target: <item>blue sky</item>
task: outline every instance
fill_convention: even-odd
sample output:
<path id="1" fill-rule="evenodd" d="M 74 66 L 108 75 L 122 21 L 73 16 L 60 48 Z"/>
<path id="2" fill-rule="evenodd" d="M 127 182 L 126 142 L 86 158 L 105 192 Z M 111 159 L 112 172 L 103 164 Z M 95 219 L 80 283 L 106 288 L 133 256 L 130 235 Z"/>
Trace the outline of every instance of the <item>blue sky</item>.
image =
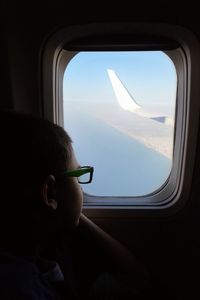
<path id="1" fill-rule="evenodd" d="M 102 102 L 117 102 L 106 70 L 109 68 L 114 70 L 120 79 L 138 103 L 149 106 L 162 106 L 174 107 L 177 80 L 175 66 L 169 57 L 164 53 L 160 51 L 142 51 L 138 52 L 79 52 L 69 63 L 64 74 L 63 87 L 63 91 L 64 101 L 83 101 Z"/>

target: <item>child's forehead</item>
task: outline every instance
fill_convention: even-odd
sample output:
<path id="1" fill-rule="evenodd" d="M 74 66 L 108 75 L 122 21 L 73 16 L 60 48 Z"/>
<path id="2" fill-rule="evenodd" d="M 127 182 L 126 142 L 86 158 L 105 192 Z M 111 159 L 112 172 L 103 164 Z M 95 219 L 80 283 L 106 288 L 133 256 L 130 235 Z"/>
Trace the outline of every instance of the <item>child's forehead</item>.
<path id="1" fill-rule="evenodd" d="M 72 147 L 70 160 L 68 165 L 68 169 L 72 169 L 70 170 L 76 169 L 80 166 L 78 162 L 74 151 Z"/>

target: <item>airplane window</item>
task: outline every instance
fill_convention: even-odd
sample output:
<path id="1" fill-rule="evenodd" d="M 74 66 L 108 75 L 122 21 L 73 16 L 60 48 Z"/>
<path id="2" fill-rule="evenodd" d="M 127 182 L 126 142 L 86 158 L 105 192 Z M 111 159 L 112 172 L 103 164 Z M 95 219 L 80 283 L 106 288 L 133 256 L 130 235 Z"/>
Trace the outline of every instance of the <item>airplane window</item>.
<path id="1" fill-rule="evenodd" d="M 100 196 L 143 196 L 153 193 L 161 188 L 168 180 L 173 165 L 173 149 L 177 83 L 176 68 L 168 55 L 161 51 L 89 51 L 87 52 L 80 52 L 71 59 L 65 70 L 63 80 L 63 99 L 64 127 L 72 137 L 74 149 L 80 165 L 93 165 L 95 170 L 92 184 L 82 186 L 84 192 L 91 195 Z"/>

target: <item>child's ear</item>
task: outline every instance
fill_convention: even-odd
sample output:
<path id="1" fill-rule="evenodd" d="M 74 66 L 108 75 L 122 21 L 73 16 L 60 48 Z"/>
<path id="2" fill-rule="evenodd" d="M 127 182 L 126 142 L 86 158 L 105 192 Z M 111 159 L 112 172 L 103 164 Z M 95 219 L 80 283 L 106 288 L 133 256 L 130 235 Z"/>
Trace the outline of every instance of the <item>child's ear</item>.
<path id="1" fill-rule="evenodd" d="M 43 182 L 42 187 L 42 199 L 46 207 L 50 209 L 54 210 L 58 209 L 57 208 L 58 203 L 57 205 L 56 195 L 55 178 L 53 175 L 48 175 Z"/>

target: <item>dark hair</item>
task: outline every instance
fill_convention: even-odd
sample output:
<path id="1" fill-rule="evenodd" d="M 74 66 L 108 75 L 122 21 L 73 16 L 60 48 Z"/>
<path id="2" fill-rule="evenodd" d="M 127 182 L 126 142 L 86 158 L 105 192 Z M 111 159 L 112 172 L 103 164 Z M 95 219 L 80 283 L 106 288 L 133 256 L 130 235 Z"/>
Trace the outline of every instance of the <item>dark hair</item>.
<path id="1" fill-rule="evenodd" d="M 15 193 L 19 192 L 21 197 L 23 192 L 34 178 L 35 186 L 48 174 L 56 174 L 66 169 L 70 161 L 72 152 L 71 139 L 63 128 L 47 120 L 34 116 L 26 114 L 4 111 L 0 111 L 0 137 L 1 141 L 0 160 L 0 172 L 1 186 L 7 194 L 13 190 Z M 20 195 L 15 194 L 16 197 Z"/>

